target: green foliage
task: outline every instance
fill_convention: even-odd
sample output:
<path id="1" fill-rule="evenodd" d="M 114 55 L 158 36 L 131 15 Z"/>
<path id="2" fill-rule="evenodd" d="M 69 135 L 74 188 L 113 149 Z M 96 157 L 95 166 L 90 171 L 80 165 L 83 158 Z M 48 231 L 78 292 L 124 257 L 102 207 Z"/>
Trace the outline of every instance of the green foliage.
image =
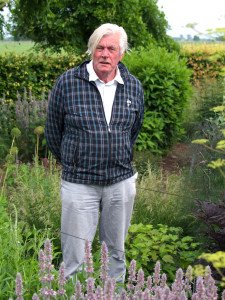
<path id="1" fill-rule="evenodd" d="M 7 212 L 15 218 L 14 205 L 17 209 L 18 213 L 18 220 L 25 224 L 25 229 L 29 231 L 32 230 L 33 226 L 39 230 L 43 230 L 46 228 L 50 228 L 54 237 L 57 238 L 57 245 L 60 246 L 60 220 L 61 212 L 60 189 L 61 168 L 55 163 L 55 160 L 49 160 L 45 159 L 42 164 L 36 165 L 28 164 L 12 165 L 10 169 L 6 183 L 7 187 L 6 194 L 10 199 L 8 203 Z"/>
<path id="2" fill-rule="evenodd" d="M 186 269 L 189 264 L 193 263 L 195 259 L 197 259 L 201 252 L 199 248 L 199 243 L 194 242 L 193 238 L 189 236 L 181 237 L 182 229 L 159 224 L 158 226 L 149 225 L 145 225 L 141 224 L 134 224 L 130 226 L 126 242 L 126 256 L 129 262 L 130 260 L 135 259 L 137 263 L 137 268 L 142 268 L 145 273 L 149 274 L 154 267 L 156 261 L 160 261 L 162 270 L 166 273 L 169 280 L 174 280 L 174 271 L 179 267 Z"/>
<path id="3" fill-rule="evenodd" d="M 22 96 L 25 86 L 28 90 L 32 90 L 34 96 L 41 95 L 43 89 L 47 91 L 47 90 L 51 89 L 57 77 L 61 75 L 66 70 L 80 64 L 82 60 L 84 60 L 85 55 L 82 57 L 77 57 L 73 55 L 56 56 L 51 56 L 41 55 L 37 56 L 33 54 L 25 55 L 19 55 L 12 53 L 0 56 L 0 95 L 5 94 L 6 101 L 11 101 L 17 99 L 17 90 Z"/>
<path id="4" fill-rule="evenodd" d="M 131 55 L 126 55 L 123 60 L 123 61 L 128 67 L 131 73 L 135 75 L 143 84 L 145 100 L 145 114 L 143 128 L 139 136 L 137 143 L 137 147 L 139 150 L 148 149 L 155 153 L 162 153 L 170 148 L 184 133 L 182 126 L 184 117 L 183 112 L 188 100 L 192 93 L 189 78 L 190 73 L 186 67 L 184 60 L 180 60 L 178 55 L 175 53 L 168 53 L 165 48 L 160 48 L 152 45 L 147 48 L 140 48 L 137 50 L 132 51 Z"/>
<path id="5" fill-rule="evenodd" d="M 184 176 L 173 174 L 163 174 L 161 170 L 154 167 L 149 162 L 146 167 L 146 171 L 137 182 L 137 192 L 134 205 L 134 209 L 132 219 L 132 224 L 144 223 L 144 225 L 151 224 L 155 226 L 158 224 L 163 224 L 168 226 L 181 227 L 185 235 L 193 234 L 198 226 L 191 211 L 195 206 L 195 200 L 191 197 L 191 193 L 187 187 L 187 183 Z"/>
<path id="6" fill-rule="evenodd" d="M 35 1 L 31 7 L 30 1 L 14 1 L 11 10 L 12 15 L 11 22 L 12 22 L 11 33 L 15 38 L 25 37 L 31 39 L 44 48 L 52 48 L 58 52 L 63 48 L 67 50 L 72 50 L 77 52 L 86 50 L 87 41 L 89 37 L 96 28 L 103 23 L 114 23 L 124 27 L 128 35 L 130 46 L 143 45 L 147 42 L 155 40 L 171 47 L 172 41 L 168 42 L 166 31 L 168 28 L 168 23 L 165 18 L 165 14 L 159 10 L 155 0 L 131 0 L 127 1 L 123 0 L 103 0 L 94 1 L 84 0 L 80 1 L 66 0 L 51 0 Z"/>

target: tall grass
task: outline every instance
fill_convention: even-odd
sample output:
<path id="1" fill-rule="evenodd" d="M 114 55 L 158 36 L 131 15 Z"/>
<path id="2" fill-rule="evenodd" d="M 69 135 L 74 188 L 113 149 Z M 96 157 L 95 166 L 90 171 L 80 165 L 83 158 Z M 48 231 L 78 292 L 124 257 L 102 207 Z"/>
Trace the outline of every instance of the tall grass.
<path id="1" fill-rule="evenodd" d="M 185 177 L 176 174 L 164 175 L 161 169 L 152 167 L 151 163 L 148 163 L 146 172 L 137 183 L 137 193 L 134 206 L 134 211 L 132 219 L 132 223 L 138 224 L 139 223 L 156 225 L 159 224 L 164 224 L 169 226 L 182 227 L 184 235 L 192 235 L 197 226 L 195 219 L 191 211 L 195 206 L 195 201 L 192 197 L 191 193 L 187 192 Z"/>

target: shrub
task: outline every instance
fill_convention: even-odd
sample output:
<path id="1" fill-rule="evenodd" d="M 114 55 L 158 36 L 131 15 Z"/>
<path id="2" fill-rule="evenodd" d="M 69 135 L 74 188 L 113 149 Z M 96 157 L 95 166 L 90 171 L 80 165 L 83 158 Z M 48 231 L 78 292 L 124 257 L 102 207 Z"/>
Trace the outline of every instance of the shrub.
<path id="1" fill-rule="evenodd" d="M 135 75 L 143 84 L 145 100 L 145 112 L 143 128 L 139 136 L 137 143 L 138 150 L 147 149 L 147 148 L 156 153 L 162 153 L 170 148 L 184 133 L 182 126 L 183 118 L 183 111 L 192 92 L 189 80 L 190 72 L 187 68 L 184 60 L 180 60 L 178 55 L 175 53 L 169 53 L 163 48 L 151 47 L 150 45 L 149 48 L 142 48 L 132 51 L 131 55 L 126 55 L 123 59 L 124 62 L 128 67 L 131 73 Z"/>
<path id="2" fill-rule="evenodd" d="M 126 256 L 129 261 L 136 259 L 138 268 L 142 268 L 146 274 L 150 273 L 153 268 L 156 261 L 160 261 L 163 271 L 166 272 L 169 280 L 174 280 L 174 270 L 180 267 L 183 269 L 187 268 L 189 264 L 193 263 L 198 257 L 202 251 L 199 248 L 199 243 L 195 243 L 193 238 L 189 236 L 181 238 L 182 228 L 170 227 L 163 225 L 156 226 L 139 224 L 134 224 L 130 226 L 126 242 Z"/>

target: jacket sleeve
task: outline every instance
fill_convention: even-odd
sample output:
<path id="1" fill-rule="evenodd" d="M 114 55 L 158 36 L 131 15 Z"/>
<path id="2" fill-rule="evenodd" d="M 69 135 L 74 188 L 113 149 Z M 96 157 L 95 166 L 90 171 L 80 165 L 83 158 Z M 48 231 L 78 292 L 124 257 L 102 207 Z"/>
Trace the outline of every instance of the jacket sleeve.
<path id="1" fill-rule="evenodd" d="M 45 126 L 45 134 L 47 145 L 49 149 L 59 162 L 61 162 L 61 144 L 64 126 L 64 113 L 63 98 L 62 77 L 59 77 L 56 81 L 52 90 L 50 99 L 48 104 L 47 115 Z"/>
<path id="2" fill-rule="evenodd" d="M 139 98 L 138 100 L 140 104 L 136 119 L 131 131 L 131 140 L 132 146 L 134 146 L 138 137 L 138 135 L 141 129 L 143 123 L 144 111 L 144 100 L 143 87 L 141 86 L 140 92 L 138 96 Z"/>

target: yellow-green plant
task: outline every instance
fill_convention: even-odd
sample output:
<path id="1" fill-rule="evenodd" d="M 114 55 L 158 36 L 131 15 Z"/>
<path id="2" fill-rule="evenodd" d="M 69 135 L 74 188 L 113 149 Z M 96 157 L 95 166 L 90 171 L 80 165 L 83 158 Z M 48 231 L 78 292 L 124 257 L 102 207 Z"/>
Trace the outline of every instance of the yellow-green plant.
<path id="1" fill-rule="evenodd" d="M 192 143 L 200 144 L 204 146 L 204 147 L 220 154 L 221 154 L 225 155 L 225 129 L 222 129 L 220 130 L 223 135 L 224 139 L 218 141 L 216 147 L 214 148 L 206 144 L 210 141 L 207 139 L 201 139 L 193 140 Z M 209 163 L 208 166 L 214 169 L 218 168 L 218 169 L 220 172 L 224 177 L 225 179 L 225 173 L 222 168 L 223 167 L 225 166 L 225 159 L 219 158 L 218 159 Z M 225 107 L 223 104 L 222 106 L 218 106 L 211 109 L 213 111 L 216 113 L 221 113 L 223 117 L 224 120 L 225 118 Z"/>

